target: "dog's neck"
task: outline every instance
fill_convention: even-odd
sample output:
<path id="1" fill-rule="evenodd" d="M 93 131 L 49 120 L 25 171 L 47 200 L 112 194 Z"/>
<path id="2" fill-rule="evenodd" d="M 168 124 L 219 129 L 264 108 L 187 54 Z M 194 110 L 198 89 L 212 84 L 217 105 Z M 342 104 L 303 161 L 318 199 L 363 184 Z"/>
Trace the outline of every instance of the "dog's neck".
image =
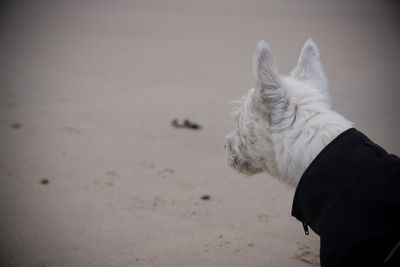
<path id="1" fill-rule="evenodd" d="M 279 179 L 291 185 L 296 186 L 304 172 L 307 168 L 322 150 L 341 133 L 353 127 L 352 123 L 336 112 L 330 110 L 325 114 L 321 114 L 319 119 L 312 123 L 307 122 L 307 128 L 302 125 L 294 125 L 299 129 L 289 131 L 285 134 L 280 136 L 280 139 L 276 144 L 275 150 L 277 158 L 278 175 Z"/>

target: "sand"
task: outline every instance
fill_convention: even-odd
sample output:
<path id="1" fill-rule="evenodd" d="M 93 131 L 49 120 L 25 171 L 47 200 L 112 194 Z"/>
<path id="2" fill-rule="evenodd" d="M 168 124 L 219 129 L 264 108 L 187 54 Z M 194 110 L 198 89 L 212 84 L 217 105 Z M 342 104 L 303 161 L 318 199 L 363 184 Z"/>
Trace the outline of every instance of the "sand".
<path id="1" fill-rule="evenodd" d="M 290 215 L 294 190 L 266 174 L 248 177 L 231 170 L 224 162 L 223 139 L 235 125 L 229 115 L 233 105 L 228 102 L 239 98 L 252 87 L 251 58 L 258 40 L 264 39 L 271 45 L 281 73 L 289 73 L 296 63 L 301 47 L 309 36 L 319 45 L 323 65 L 329 78 L 333 107 L 355 123 L 356 127 L 389 151 L 400 154 L 398 66 L 400 62 L 398 20 L 398 7 L 389 1 L 380 5 L 363 1 L 226 1 L 161 1 L 98 1 L 30 2 L 5 5 L 1 8 L 0 129 L 0 266 L 318 266 L 319 238 L 315 233 L 305 237 L 302 225 Z M 171 123 L 176 117 L 181 123 L 185 118 L 199 125 L 202 129 L 176 128 Z"/>

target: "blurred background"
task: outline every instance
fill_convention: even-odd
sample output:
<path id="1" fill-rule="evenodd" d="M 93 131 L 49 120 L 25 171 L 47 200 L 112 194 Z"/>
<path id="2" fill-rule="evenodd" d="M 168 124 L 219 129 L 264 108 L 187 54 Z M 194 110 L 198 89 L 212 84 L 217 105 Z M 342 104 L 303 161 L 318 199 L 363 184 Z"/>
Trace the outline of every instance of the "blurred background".
<path id="1" fill-rule="evenodd" d="M 304 42 L 311 36 L 320 48 L 322 62 L 328 77 L 334 109 L 355 123 L 356 127 L 390 152 L 400 155 L 399 61 L 399 6 L 393 1 L 330 1 L 304 0 L 264 1 L 258 0 L 210 1 L 175 0 L 155 1 L 14 1 L 1 4 L 0 30 L 0 266 L 319 266 L 319 238 L 314 234 L 305 237 L 301 224 L 290 216 L 294 190 L 265 174 L 247 177 L 237 173 L 224 164 L 223 137 L 235 126 L 228 114 L 233 110 L 230 101 L 238 99 L 252 87 L 251 59 L 258 40 L 262 39 L 270 43 L 281 73 L 288 73 L 295 65 Z M 170 122 L 176 118 L 187 119 L 203 127 L 197 130 L 173 127 Z"/>

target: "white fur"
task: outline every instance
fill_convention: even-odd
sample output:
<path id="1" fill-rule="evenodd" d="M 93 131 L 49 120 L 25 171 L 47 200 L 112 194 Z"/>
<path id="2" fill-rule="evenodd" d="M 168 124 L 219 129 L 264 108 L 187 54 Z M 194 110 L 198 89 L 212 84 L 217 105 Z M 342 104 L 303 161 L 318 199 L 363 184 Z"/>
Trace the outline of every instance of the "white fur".
<path id="1" fill-rule="evenodd" d="M 248 174 L 253 174 L 265 171 L 285 182 L 292 185 L 296 185 L 307 167 L 324 147 L 342 132 L 352 127 L 352 123 L 339 114 L 330 109 L 329 95 L 326 77 L 319 60 L 319 50 L 313 41 L 309 38 L 303 48 L 298 63 L 289 76 L 280 76 L 270 48 L 264 41 L 260 41 L 253 58 L 253 69 L 255 77 L 255 88 L 251 89 L 245 97 L 238 101 L 239 106 L 234 113 L 237 128 L 228 135 L 225 142 L 226 152 L 226 159 L 229 165 L 241 172 Z"/>

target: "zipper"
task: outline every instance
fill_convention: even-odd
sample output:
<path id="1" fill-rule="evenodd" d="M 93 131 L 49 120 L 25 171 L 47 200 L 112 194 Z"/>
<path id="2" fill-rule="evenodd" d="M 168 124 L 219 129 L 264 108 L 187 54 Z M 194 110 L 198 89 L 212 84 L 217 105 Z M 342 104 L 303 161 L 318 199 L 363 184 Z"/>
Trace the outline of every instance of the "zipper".
<path id="1" fill-rule="evenodd" d="M 400 247 L 400 241 L 399 241 L 392 250 L 386 258 L 384 262 L 384 264 L 388 264 L 391 259 L 396 252 Z"/>
<path id="2" fill-rule="evenodd" d="M 302 222 L 303 223 L 303 227 L 304 229 L 305 235 L 309 235 L 309 231 L 308 226 L 306 223 Z"/>

